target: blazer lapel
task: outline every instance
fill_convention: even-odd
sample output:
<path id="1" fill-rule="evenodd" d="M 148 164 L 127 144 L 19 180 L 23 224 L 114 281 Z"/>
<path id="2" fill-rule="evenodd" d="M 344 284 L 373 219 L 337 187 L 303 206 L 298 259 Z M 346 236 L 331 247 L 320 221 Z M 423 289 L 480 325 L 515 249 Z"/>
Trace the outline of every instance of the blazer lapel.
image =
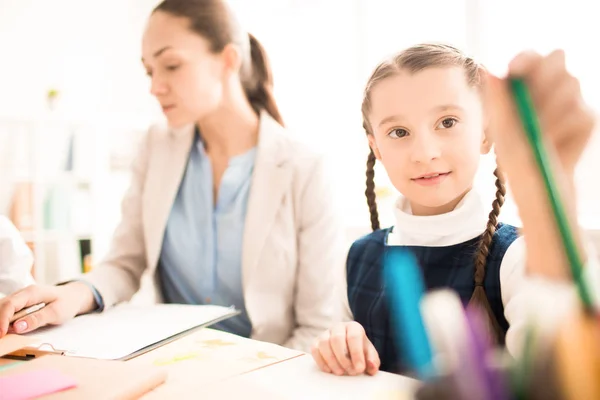
<path id="1" fill-rule="evenodd" d="M 156 143 L 157 148 L 153 149 L 152 162 L 149 168 L 148 175 L 146 182 L 148 186 L 145 192 L 146 197 L 145 230 L 148 268 L 152 271 L 156 266 L 159 257 L 167 221 L 186 168 L 194 136 L 194 125 L 170 131 L 163 143 Z"/>
<path id="2" fill-rule="evenodd" d="M 287 161 L 287 149 L 282 142 L 281 135 L 286 134 L 285 130 L 267 114 L 263 112 L 261 118 L 257 153 L 248 203 L 244 234 L 242 254 L 242 267 L 243 287 L 247 286 L 257 266 L 267 238 L 279 211 L 285 192 L 289 187 L 292 174 L 292 167 Z"/>

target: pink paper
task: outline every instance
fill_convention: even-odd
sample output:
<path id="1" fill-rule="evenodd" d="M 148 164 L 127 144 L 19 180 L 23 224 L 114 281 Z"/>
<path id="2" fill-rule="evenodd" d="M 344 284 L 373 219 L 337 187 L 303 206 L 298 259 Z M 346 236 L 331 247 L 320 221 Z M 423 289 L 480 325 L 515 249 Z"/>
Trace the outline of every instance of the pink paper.
<path id="1" fill-rule="evenodd" d="M 76 387 L 77 384 L 75 380 L 59 371 L 48 369 L 42 369 L 29 372 L 0 376 L 0 400 L 26 400 L 54 393 Z"/>

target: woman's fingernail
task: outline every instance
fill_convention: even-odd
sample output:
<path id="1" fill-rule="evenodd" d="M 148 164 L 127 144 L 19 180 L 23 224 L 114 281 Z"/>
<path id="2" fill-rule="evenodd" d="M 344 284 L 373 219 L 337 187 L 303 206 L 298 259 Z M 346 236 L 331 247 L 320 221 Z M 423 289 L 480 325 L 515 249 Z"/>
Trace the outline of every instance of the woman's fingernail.
<path id="1" fill-rule="evenodd" d="M 27 328 L 27 323 L 24 321 L 20 321 L 15 324 L 15 331 L 18 332 L 22 332 L 26 330 Z"/>

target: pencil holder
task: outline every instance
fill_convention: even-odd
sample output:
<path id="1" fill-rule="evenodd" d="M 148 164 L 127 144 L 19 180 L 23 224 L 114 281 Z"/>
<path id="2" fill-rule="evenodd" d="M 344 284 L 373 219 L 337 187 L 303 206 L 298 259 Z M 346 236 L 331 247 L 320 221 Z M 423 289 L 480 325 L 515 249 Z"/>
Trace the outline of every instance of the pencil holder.
<path id="1" fill-rule="evenodd" d="M 493 363 L 488 355 L 485 366 L 486 374 L 492 374 L 504 387 L 504 393 L 487 391 L 484 398 L 477 389 L 480 375 L 472 371 L 467 373 L 458 368 L 448 373 L 434 377 L 423 384 L 417 391 L 415 397 L 419 400 L 449 399 L 458 400 L 468 400 L 475 398 L 483 400 L 569 400 L 600 399 L 600 328 L 599 317 L 581 310 L 571 315 L 550 339 L 542 341 L 541 338 L 528 343 L 524 353 L 532 356 L 528 359 L 527 355 L 520 359 L 504 363 Z M 459 383 L 466 379 L 473 383 L 472 394 Z M 476 398 L 473 393 L 477 393 Z"/>

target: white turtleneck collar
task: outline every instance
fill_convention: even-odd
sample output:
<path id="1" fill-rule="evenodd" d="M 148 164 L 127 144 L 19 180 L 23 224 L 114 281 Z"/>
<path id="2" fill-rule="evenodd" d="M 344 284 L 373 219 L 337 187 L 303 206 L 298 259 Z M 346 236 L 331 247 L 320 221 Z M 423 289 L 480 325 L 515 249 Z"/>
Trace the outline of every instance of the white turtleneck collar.
<path id="1" fill-rule="evenodd" d="M 387 241 L 388 245 L 420 246 L 435 247 L 449 246 L 465 242 L 482 234 L 485 230 L 490 210 L 485 209 L 479 194 L 476 190 L 471 190 L 464 197 L 454 210 L 445 214 L 430 216 L 413 216 L 409 201 L 403 195 L 397 200 L 394 211 L 396 223 L 389 235 Z"/>

